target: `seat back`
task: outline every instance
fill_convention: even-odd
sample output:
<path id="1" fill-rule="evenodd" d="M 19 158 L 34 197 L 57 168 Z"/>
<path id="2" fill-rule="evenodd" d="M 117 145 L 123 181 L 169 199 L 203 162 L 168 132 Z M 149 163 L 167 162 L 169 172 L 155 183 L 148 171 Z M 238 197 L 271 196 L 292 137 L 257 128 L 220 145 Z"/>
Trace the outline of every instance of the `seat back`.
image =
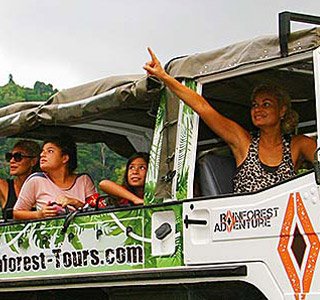
<path id="1" fill-rule="evenodd" d="M 196 179 L 199 185 L 200 192 L 201 196 L 207 196 L 212 195 L 212 196 L 231 193 L 233 192 L 233 178 L 235 174 L 236 168 L 236 164 L 234 158 L 229 156 L 220 156 L 211 152 L 208 152 L 198 159 L 197 166 Z"/>

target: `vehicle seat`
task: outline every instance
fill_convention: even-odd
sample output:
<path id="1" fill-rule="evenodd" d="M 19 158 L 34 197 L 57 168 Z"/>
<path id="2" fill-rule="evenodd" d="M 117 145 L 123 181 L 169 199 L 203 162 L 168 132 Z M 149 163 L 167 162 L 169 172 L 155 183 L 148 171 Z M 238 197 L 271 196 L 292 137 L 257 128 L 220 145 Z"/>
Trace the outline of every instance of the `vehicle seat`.
<path id="1" fill-rule="evenodd" d="M 233 193 L 233 178 L 235 174 L 236 168 L 236 164 L 234 158 L 230 156 L 224 156 L 218 155 L 212 152 L 208 152 L 199 158 L 197 164 L 196 179 L 199 186 L 200 191 L 199 192 L 201 196 L 207 196 L 212 195 L 212 196 L 224 194 Z"/>

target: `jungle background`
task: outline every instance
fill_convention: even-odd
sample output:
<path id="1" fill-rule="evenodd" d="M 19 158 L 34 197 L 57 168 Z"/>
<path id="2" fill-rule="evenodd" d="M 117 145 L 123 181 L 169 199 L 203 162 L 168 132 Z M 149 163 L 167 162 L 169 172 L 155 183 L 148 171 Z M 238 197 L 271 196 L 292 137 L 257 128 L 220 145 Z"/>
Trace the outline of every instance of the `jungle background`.
<path id="1" fill-rule="evenodd" d="M 82 144 L 78 143 L 78 165 L 77 172 L 80 173 L 84 172 L 91 175 L 97 187 L 100 180 L 107 178 L 122 184 L 125 167 L 126 159 L 111 151 L 106 145 L 101 143 L 97 144 Z M 2 107 L 16 102 L 31 101 L 45 101 L 52 95 L 59 91 L 50 84 L 46 84 L 40 81 L 35 81 L 33 88 L 24 87 L 17 84 L 15 82 L 12 74 L 10 74 L 6 85 L 0 87 L 0 107 Z M 9 178 L 9 165 L 4 158 L 6 152 L 10 152 L 13 146 L 18 139 L 8 138 L 0 139 L 0 178 Z M 41 146 L 41 141 L 38 142 Z"/>

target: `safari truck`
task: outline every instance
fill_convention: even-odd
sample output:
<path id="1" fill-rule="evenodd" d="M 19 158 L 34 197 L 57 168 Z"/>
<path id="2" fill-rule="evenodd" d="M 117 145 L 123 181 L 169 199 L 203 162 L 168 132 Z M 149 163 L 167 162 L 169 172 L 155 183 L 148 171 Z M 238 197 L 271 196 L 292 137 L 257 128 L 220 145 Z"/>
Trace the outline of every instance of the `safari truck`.
<path id="1" fill-rule="evenodd" d="M 109 204 L 105 209 L 89 208 L 48 219 L 26 221 L 6 220 L 0 224 L 0 299 L 97 299 L 320 299 L 320 168 L 317 150 L 313 166 L 306 165 L 296 177 L 253 193 L 235 194 L 232 188 L 232 177 L 235 171 L 235 164 L 228 146 L 208 128 L 193 110 L 178 99 L 159 81 L 147 75 L 111 77 L 61 91 L 46 101 L 38 103 L 17 103 L 0 109 L 0 136 L 4 138 L 31 138 L 39 140 L 61 133 L 69 133 L 80 143 L 104 143 L 115 152 L 127 158 L 136 151 L 148 151 L 150 155 L 145 190 L 145 205 L 120 207 Z M 318 121 L 320 117 L 320 27 L 315 27 L 291 32 L 290 24 L 295 21 L 320 25 L 320 18 L 295 13 L 285 12 L 280 14 L 279 36 L 266 36 L 228 46 L 222 49 L 175 58 L 166 64 L 167 71 L 177 79 L 204 96 L 218 111 L 234 120 L 250 131 L 254 129 L 249 118 L 251 92 L 254 86 L 266 81 L 279 83 L 290 93 L 293 105 L 300 117 L 297 133 L 317 138 L 320 129 Z"/>

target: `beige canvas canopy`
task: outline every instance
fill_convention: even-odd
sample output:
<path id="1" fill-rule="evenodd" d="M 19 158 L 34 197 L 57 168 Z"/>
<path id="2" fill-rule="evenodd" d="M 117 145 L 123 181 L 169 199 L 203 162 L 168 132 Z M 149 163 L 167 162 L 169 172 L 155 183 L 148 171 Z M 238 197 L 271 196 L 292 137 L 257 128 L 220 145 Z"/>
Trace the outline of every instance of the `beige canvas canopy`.
<path id="1" fill-rule="evenodd" d="M 140 140 L 141 145 L 136 145 L 138 149 L 145 150 L 149 145 L 142 141 L 144 136 L 150 144 L 158 103 L 159 83 L 158 89 L 146 88 L 148 81 L 146 75 L 128 75 L 126 76 L 115 76 L 102 79 L 69 89 L 63 90 L 44 102 L 31 103 L 29 102 L 17 103 L 0 109 L 0 136 L 15 136 L 41 139 L 64 132 L 73 135 L 78 142 L 106 142 L 113 149 L 123 155 L 129 155 L 134 149 L 130 140 Z"/>
<path id="2" fill-rule="evenodd" d="M 279 37 L 275 35 L 271 35 L 256 38 L 231 45 L 220 49 L 173 59 L 168 64 L 167 71 L 173 76 L 177 78 L 197 78 L 223 72 L 229 71 L 238 68 L 254 64 L 270 61 L 281 57 L 279 42 Z M 316 27 L 311 29 L 297 31 L 290 34 L 288 44 L 288 50 L 289 56 L 300 54 L 316 48 L 320 46 L 320 27 Z"/>
<path id="3" fill-rule="evenodd" d="M 91 142 L 104 141 L 113 149 L 125 155 L 134 150 L 146 150 L 151 141 L 154 124 L 162 86 L 154 80 L 143 75 L 136 75 L 113 76 L 61 91 L 45 102 L 29 102 L 17 103 L 0 109 L 0 137 L 12 136 L 41 138 L 61 132 L 69 132 L 79 141 Z M 179 79 L 188 78 L 199 80 L 218 77 L 222 74 L 241 70 L 253 65 L 275 61 L 280 57 L 279 41 L 277 36 L 267 36 L 235 44 L 221 49 L 174 59 L 167 64 L 167 69 L 169 73 Z M 249 92 L 248 79 L 241 83 L 242 79 L 231 79 L 230 85 L 236 80 L 243 96 L 239 97 L 239 89 L 233 89 L 227 84 L 220 85 L 218 84 L 205 86 L 203 93 L 208 100 L 214 95 L 221 100 L 217 105 L 221 112 L 226 111 L 231 118 L 235 113 L 239 119 L 239 108 L 230 109 L 230 103 L 248 107 Z M 292 33 L 288 41 L 289 58 L 308 52 L 320 45 L 320 28 L 315 28 Z M 280 81 L 278 73 L 271 75 Z M 301 83 L 301 78 L 297 76 L 296 81 Z M 240 117 L 239 122 L 245 123 L 246 121 Z M 297 86 L 291 82 L 289 86 Z"/>

